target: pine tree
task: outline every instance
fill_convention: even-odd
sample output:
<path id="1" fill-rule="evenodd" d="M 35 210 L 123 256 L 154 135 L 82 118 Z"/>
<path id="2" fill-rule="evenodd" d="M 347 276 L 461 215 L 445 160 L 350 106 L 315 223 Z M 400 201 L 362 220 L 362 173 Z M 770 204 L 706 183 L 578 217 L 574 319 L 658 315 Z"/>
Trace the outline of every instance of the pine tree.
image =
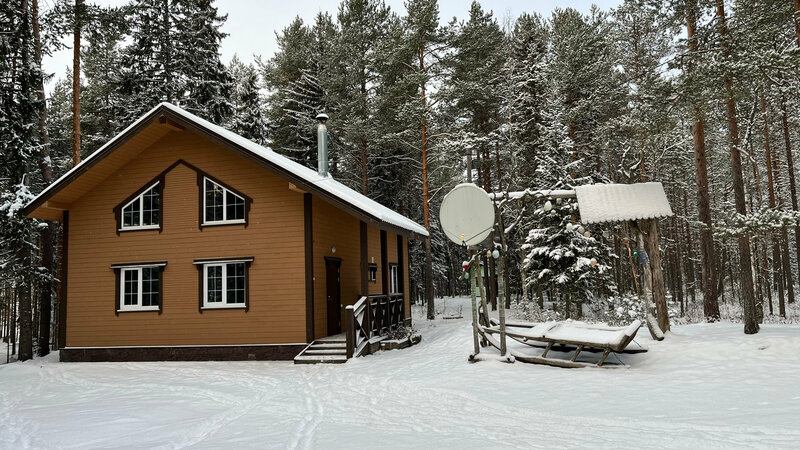
<path id="1" fill-rule="evenodd" d="M 372 126 L 371 119 L 375 113 L 375 100 L 381 85 L 380 74 L 380 67 L 382 55 L 379 50 L 390 26 L 390 10 L 382 0 L 344 0 L 340 5 L 337 16 L 339 31 L 334 49 L 334 58 L 332 88 L 337 100 L 333 107 L 336 112 L 330 123 L 331 130 L 335 130 L 337 140 L 342 148 L 339 155 L 343 164 L 349 167 L 361 167 L 357 178 L 353 177 L 354 173 L 343 173 L 340 181 L 355 187 L 364 194 L 368 194 L 368 183 L 370 166 L 369 157 L 379 135 L 378 131 Z"/>
<path id="2" fill-rule="evenodd" d="M 473 1 L 470 8 L 469 20 L 458 28 L 452 41 L 453 55 L 450 65 L 451 74 L 445 94 L 450 98 L 453 117 L 470 123 L 467 131 L 474 136 L 476 153 L 482 163 L 478 168 L 479 182 L 487 192 L 492 190 L 490 153 L 499 143 L 495 132 L 499 126 L 502 97 L 500 89 L 501 85 L 505 38 L 492 12 L 485 12 L 477 1 Z"/>

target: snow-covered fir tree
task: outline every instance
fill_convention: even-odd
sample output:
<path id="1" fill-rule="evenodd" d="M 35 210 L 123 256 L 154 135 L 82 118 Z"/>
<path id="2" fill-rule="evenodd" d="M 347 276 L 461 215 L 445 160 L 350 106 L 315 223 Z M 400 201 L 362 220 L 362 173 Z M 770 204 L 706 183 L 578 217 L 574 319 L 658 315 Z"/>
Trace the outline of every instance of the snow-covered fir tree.
<path id="1" fill-rule="evenodd" d="M 528 271 L 530 287 L 548 291 L 549 301 L 559 304 L 559 310 L 564 311 L 567 318 L 572 317 L 575 311 L 580 318 L 580 310 L 572 310 L 572 304 L 592 301 L 599 294 L 606 294 L 614 291 L 609 262 L 612 257 L 608 249 L 580 224 L 572 224 L 577 214 L 577 202 L 571 199 L 565 199 L 560 201 L 548 201 L 535 209 L 531 217 L 532 228 L 528 232 L 523 249 L 527 252 L 523 270 Z"/>
<path id="2" fill-rule="evenodd" d="M 258 72 L 252 64 L 245 64 L 240 61 L 235 55 L 228 67 L 234 81 L 233 96 L 232 101 L 234 109 L 231 117 L 229 128 L 233 131 L 257 143 L 264 144 L 269 143 L 269 124 L 265 115 L 264 104 L 260 91 L 260 81 Z"/>
<path id="3" fill-rule="evenodd" d="M 128 124 L 162 101 L 174 102 L 199 116 L 216 123 L 223 123 L 233 110 L 229 100 L 233 81 L 220 59 L 220 44 L 225 35 L 219 30 L 227 17 L 219 15 L 211 0 L 142 0 L 137 2 L 129 19 L 131 28 L 128 45 L 122 50 L 122 61 L 116 84 L 125 99 L 125 107 L 121 122 Z"/>
<path id="4" fill-rule="evenodd" d="M 267 61 L 258 61 L 265 87 L 269 90 L 267 101 L 267 116 L 273 128 L 270 138 L 272 147 L 277 151 L 308 167 L 317 167 L 316 116 L 324 112 L 335 118 L 339 115 L 327 102 L 331 73 L 329 68 L 337 30 L 330 15 L 326 13 L 318 13 L 312 26 L 306 26 L 298 16 L 277 35 L 278 51 Z M 331 174 L 338 174 L 339 147 L 336 138 L 338 130 L 332 125 L 330 131 L 331 137 L 329 153 Z"/>

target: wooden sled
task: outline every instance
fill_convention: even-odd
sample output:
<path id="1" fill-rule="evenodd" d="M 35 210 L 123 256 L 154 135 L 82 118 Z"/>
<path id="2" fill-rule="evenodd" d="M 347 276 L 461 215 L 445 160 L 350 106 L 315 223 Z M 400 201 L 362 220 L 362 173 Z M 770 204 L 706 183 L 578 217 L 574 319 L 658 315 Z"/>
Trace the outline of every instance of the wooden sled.
<path id="1" fill-rule="evenodd" d="M 543 324 L 527 322 L 512 322 L 506 321 L 507 336 L 519 342 L 530 346 L 544 349 L 548 346 L 549 342 L 542 340 L 534 340 L 524 333 L 524 332 Z M 629 354 L 647 353 L 648 348 L 632 339 L 623 350 L 614 353 Z M 575 350 L 576 346 L 557 343 L 553 343 L 551 350 L 561 352 L 570 352 Z M 486 329 L 487 333 L 499 334 L 499 322 L 495 319 L 491 317 L 490 322 L 491 326 Z M 584 347 L 583 352 L 594 353 L 604 352 L 604 348 Z M 599 326 L 602 330 L 623 330 L 628 327 L 611 327 Z M 587 325 L 581 324 L 582 326 L 597 327 L 597 326 Z M 511 330 L 508 328 L 515 328 L 519 330 Z M 514 331 L 522 331 L 522 333 L 517 333 Z M 556 322 L 547 322 L 550 323 L 558 323 Z"/>
<path id="2" fill-rule="evenodd" d="M 625 365 L 603 365 L 611 353 L 624 353 L 627 346 L 632 342 L 642 323 L 638 319 L 626 327 L 607 327 L 571 322 L 551 322 L 533 325 L 526 330 L 512 329 L 525 327 L 506 326 L 506 336 L 528 345 L 539 344 L 545 345 L 545 351 L 539 356 L 527 355 L 520 352 L 511 351 L 512 356 L 519 361 L 567 368 L 596 367 L 610 368 L 617 367 L 629 367 Z M 487 327 L 478 325 L 478 331 L 487 342 L 499 349 L 500 345 L 493 335 L 500 333 L 499 327 L 494 325 Z M 603 352 L 597 363 L 577 361 L 578 356 L 584 351 Z M 548 357 L 549 352 L 562 349 L 572 353 L 571 359 Z"/>

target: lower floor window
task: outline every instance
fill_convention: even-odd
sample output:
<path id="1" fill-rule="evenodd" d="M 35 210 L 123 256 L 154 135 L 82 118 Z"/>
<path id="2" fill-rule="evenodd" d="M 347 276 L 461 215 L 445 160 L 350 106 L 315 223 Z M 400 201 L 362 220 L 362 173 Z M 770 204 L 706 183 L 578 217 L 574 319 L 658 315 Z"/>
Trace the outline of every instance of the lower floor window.
<path id="1" fill-rule="evenodd" d="M 118 311 L 151 310 L 159 310 L 161 299 L 161 275 L 162 265 L 155 265 L 153 266 L 123 267 L 119 267 L 119 298 Z"/>
<path id="2" fill-rule="evenodd" d="M 203 269 L 204 289 L 203 308 L 245 307 L 246 301 L 246 288 L 247 262 L 236 261 L 234 262 L 225 262 L 204 264 Z"/>

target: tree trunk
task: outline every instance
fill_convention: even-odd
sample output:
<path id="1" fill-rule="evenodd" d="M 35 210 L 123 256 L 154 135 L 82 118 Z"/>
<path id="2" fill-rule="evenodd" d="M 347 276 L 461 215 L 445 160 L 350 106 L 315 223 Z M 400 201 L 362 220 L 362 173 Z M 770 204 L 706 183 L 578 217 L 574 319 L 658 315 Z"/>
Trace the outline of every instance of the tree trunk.
<path id="1" fill-rule="evenodd" d="M 707 320 L 712 322 L 719 320 L 720 314 L 714 282 L 714 250 L 711 215 L 704 130 L 704 119 L 702 109 L 698 103 L 692 109 L 692 133 L 694 147 L 698 213 L 698 219 L 703 225 L 700 230 L 701 264 L 701 270 L 703 281 L 704 314 Z M 688 46 L 690 54 L 696 53 L 698 49 L 697 39 L 695 34 L 697 11 L 696 0 L 686 0 L 687 24 L 686 22 Z M 687 72 L 691 73 L 694 69 L 692 62 L 687 65 Z"/>
<path id="2" fill-rule="evenodd" d="M 792 210 L 796 213 L 798 210 L 798 201 L 797 197 L 796 184 L 790 136 L 789 131 L 788 116 L 784 97 L 781 95 L 782 123 L 786 157 L 787 169 L 789 177 L 790 193 L 792 206 Z M 786 277 L 788 303 L 794 303 L 794 299 L 793 280 L 790 272 Z M 800 264 L 800 226 L 794 226 L 795 241 L 795 245 L 797 260 Z M 788 248 L 788 238 L 784 238 L 784 239 Z M 784 270 L 791 265 L 784 264 Z M 786 234 L 785 228 L 783 233 Z"/>
<path id="3" fill-rule="evenodd" d="M 646 249 L 649 257 L 650 274 L 652 282 L 652 295 L 658 321 L 658 325 L 662 332 L 669 331 L 670 327 L 666 298 L 661 254 L 659 246 L 658 222 L 654 219 L 639 221 L 639 227 L 645 234 Z"/>
<path id="4" fill-rule="evenodd" d="M 75 0 L 74 11 L 73 67 L 73 80 L 72 105 L 73 119 L 72 160 L 73 166 L 77 165 L 81 160 L 81 130 L 80 117 L 81 113 L 80 96 L 81 89 L 80 80 L 80 57 L 81 35 L 82 6 L 83 0 Z"/>
<path id="5" fill-rule="evenodd" d="M 38 356 L 44 356 L 49 353 L 50 341 L 53 281 L 52 275 L 54 250 L 54 238 L 56 227 L 55 222 L 47 221 L 41 232 L 42 265 L 45 269 L 46 278 L 42 284 L 39 300 L 39 327 Z M 39 168 L 45 185 L 49 185 L 52 181 L 52 165 L 49 144 L 49 137 L 46 125 L 47 107 L 44 86 L 44 80 L 42 72 L 42 49 L 38 13 L 38 0 L 32 0 L 32 23 L 36 64 L 40 70 L 38 74 L 37 99 L 39 103 L 38 120 L 38 126 L 40 150 Z"/>
<path id="6" fill-rule="evenodd" d="M 428 167 L 427 160 L 428 156 L 427 113 L 428 107 L 426 93 L 426 83 L 424 81 L 420 83 L 420 100 L 422 108 L 421 127 L 421 154 L 422 176 L 423 204 L 423 213 L 424 225 L 429 235 L 425 240 L 425 258 L 426 262 L 425 291 L 425 295 L 427 306 L 427 318 L 432 321 L 435 317 L 434 296 L 433 274 L 431 240 L 430 233 L 431 233 L 429 203 L 429 192 Z M 420 73 L 425 73 L 424 47 L 418 50 L 419 65 Z"/>
<path id="7" fill-rule="evenodd" d="M 724 86 L 726 94 L 726 112 L 728 120 L 729 142 L 732 170 L 735 201 L 737 213 L 743 216 L 747 216 L 743 175 L 739 145 L 739 136 L 733 80 L 730 73 L 725 73 Z M 748 235 L 742 235 L 738 237 L 740 277 L 742 291 L 741 296 L 743 307 L 744 330 L 745 334 L 753 334 L 759 332 L 756 307 L 754 299 L 750 241 Z M 724 0 L 715 0 L 718 25 L 723 58 L 727 58 L 731 55 L 728 46 L 728 32 L 724 8 Z"/>
<path id="8" fill-rule="evenodd" d="M 689 288 L 689 296 L 690 294 L 692 304 L 696 304 L 696 289 L 695 266 L 692 254 L 694 248 L 691 236 L 691 231 L 688 219 L 684 227 L 684 231 L 686 239 L 686 256 L 685 260 L 686 264 L 686 269 L 687 285 Z M 684 193 L 683 198 L 684 212 L 686 218 L 689 214 L 688 207 L 688 196 L 685 190 Z"/>
<path id="9" fill-rule="evenodd" d="M 763 124 L 763 131 L 766 163 L 767 169 L 767 178 L 769 198 L 769 207 L 774 210 L 776 207 L 776 191 L 775 187 L 778 174 L 777 163 L 773 159 L 771 149 L 771 144 L 769 132 L 769 123 L 764 92 L 760 91 L 760 101 Z M 783 257 L 780 248 L 782 243 L 782 239 L 777 238 L 774 232 L 770 234 L 773 252 L 773 265 L 769 268 L 774 274 L 774 285 L 777 291 L 780 305 L 784 305 L 784 289 L 781 277 L 778 273 L 778 268 L 773 266 L 780 265 L 785 269 L 787 264 L 782 264 Z M 769 299 L 769 306 L 770 314 L 774 313 L 771 296 Z"/>

